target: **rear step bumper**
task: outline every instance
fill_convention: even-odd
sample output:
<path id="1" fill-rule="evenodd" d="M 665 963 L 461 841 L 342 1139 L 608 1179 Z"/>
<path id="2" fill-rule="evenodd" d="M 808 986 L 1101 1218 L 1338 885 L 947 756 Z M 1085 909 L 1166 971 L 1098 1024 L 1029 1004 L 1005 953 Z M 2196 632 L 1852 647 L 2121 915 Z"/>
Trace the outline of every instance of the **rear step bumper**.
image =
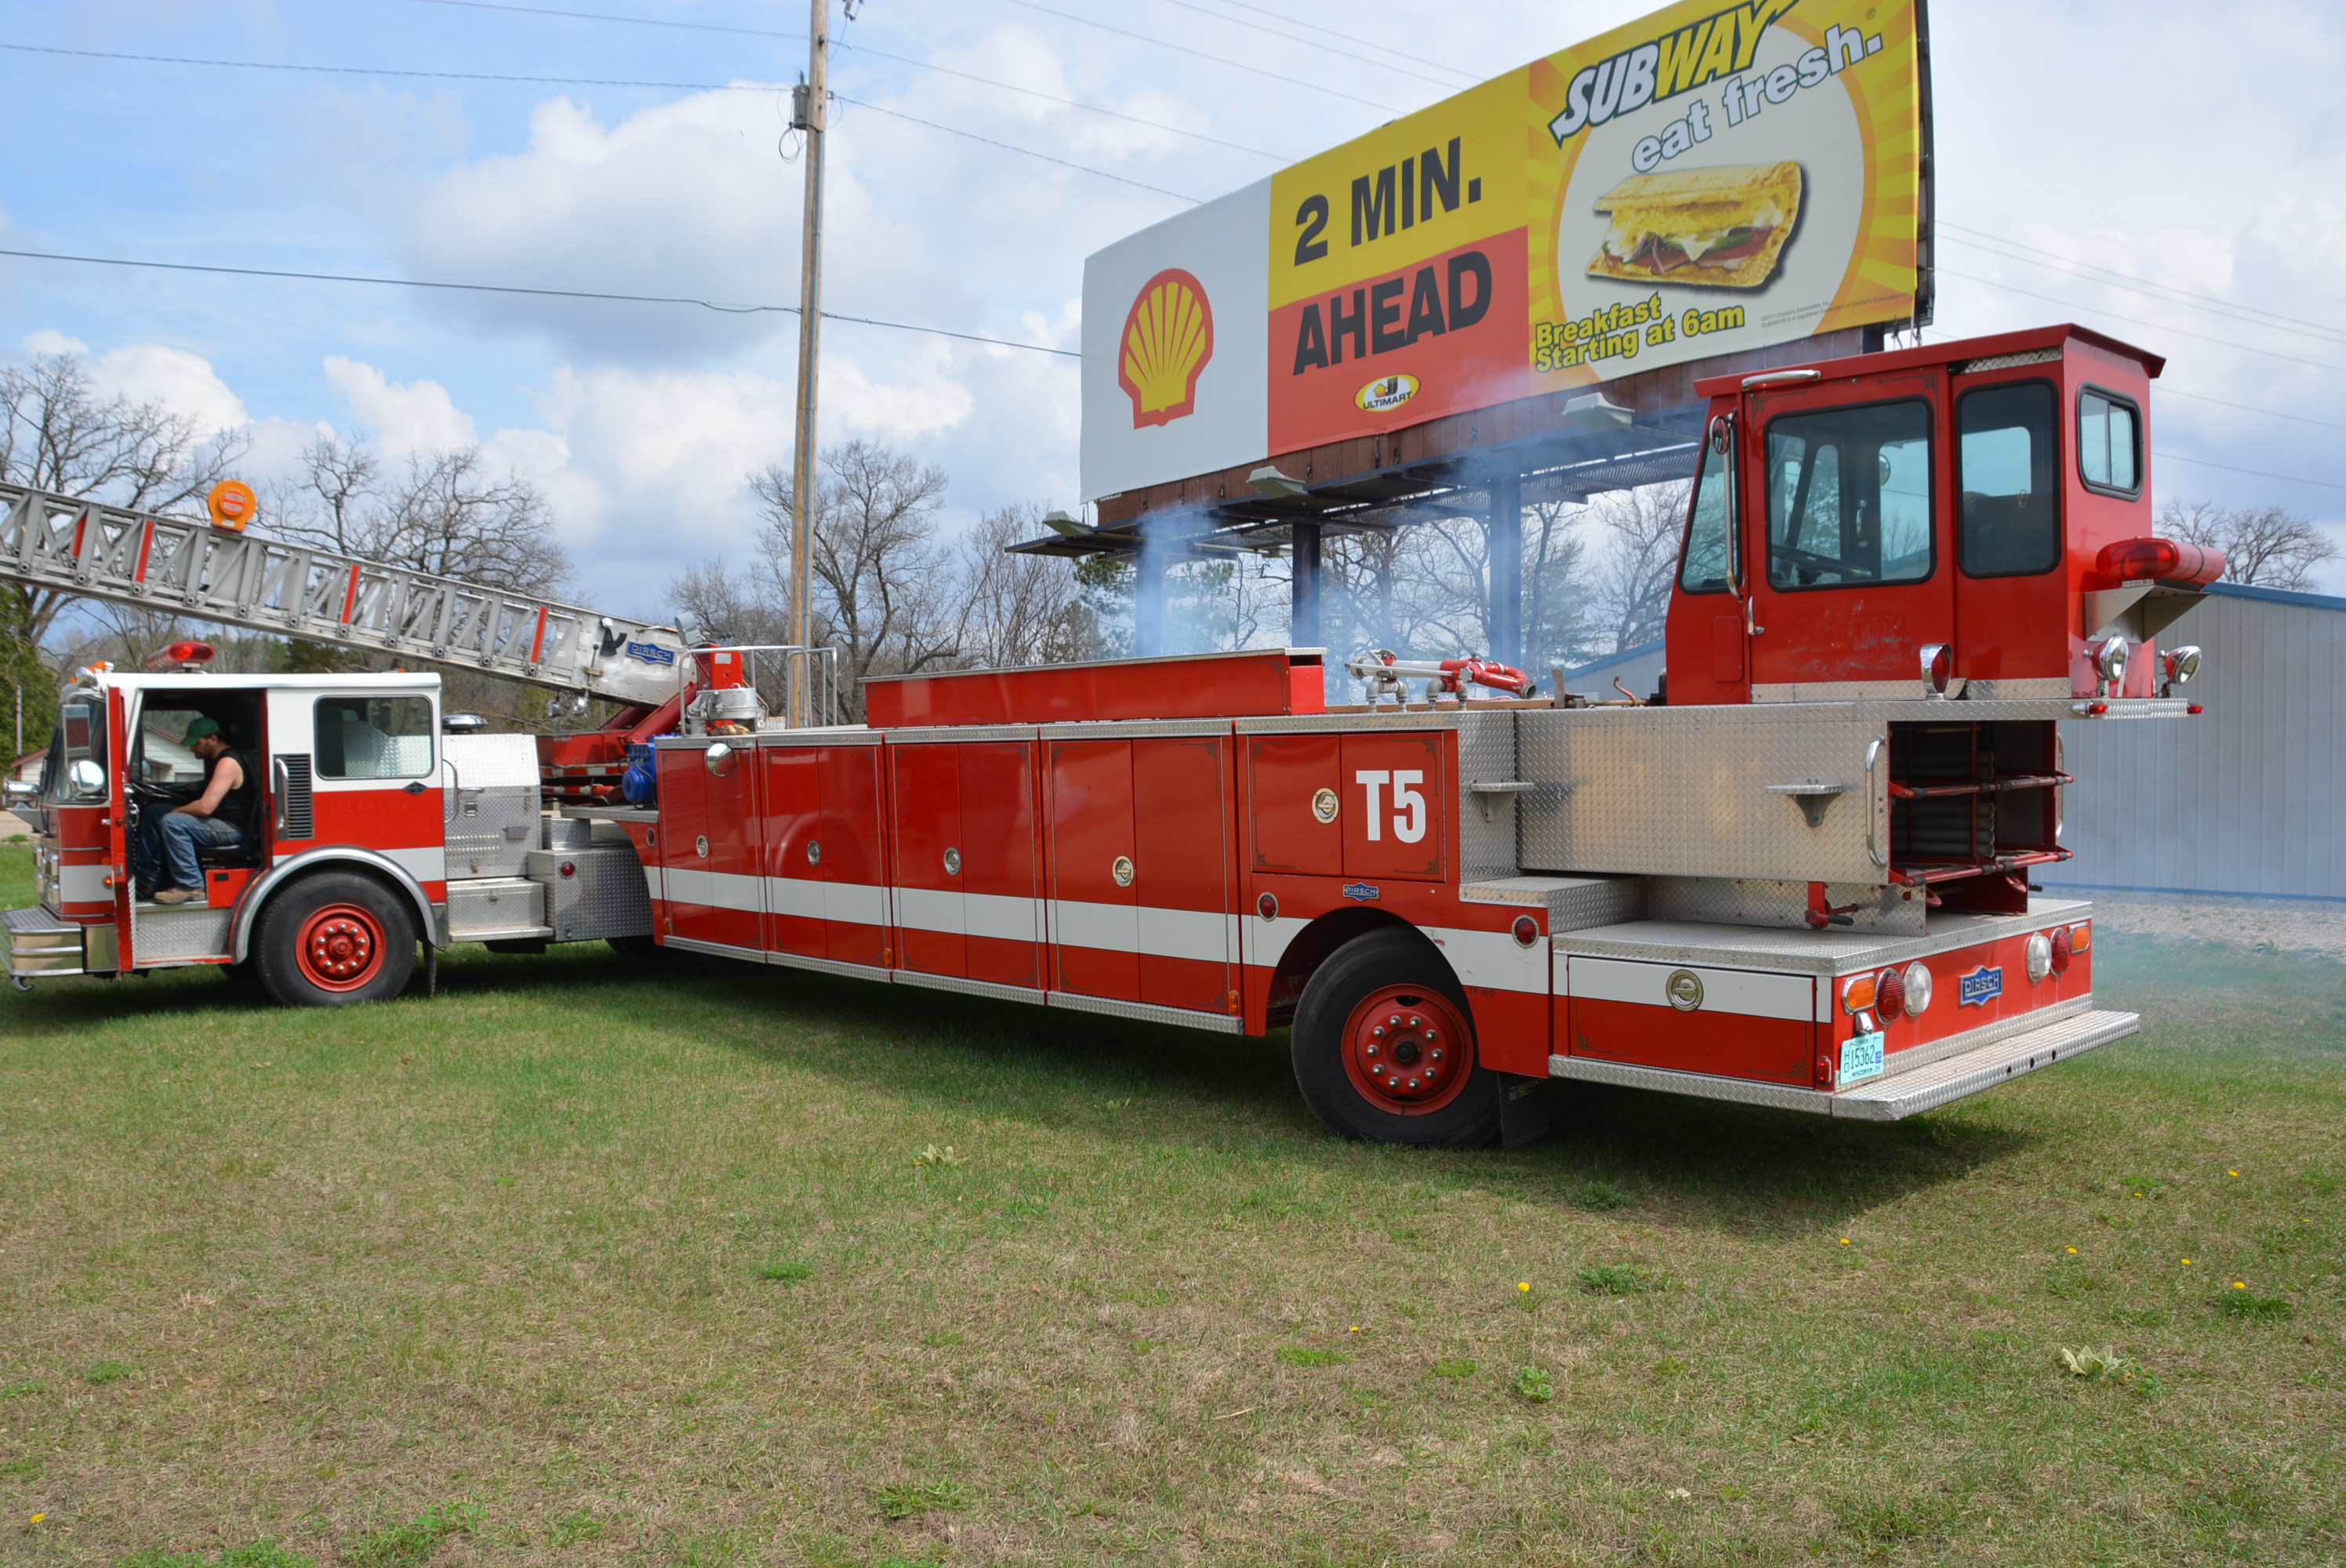
<path id="1" fill-rule="evenodd" d="M 18 979 L 77 975 L 97 972 L 111 972 L 115 968 L 115 932 L 112 925 L 89 926 L 66 921 L 40 908 L 5 911 L 7 967 L 10 975 Z"/>
<path id="2" fill-rule="evenodd" d="M 2017 1033 L 2007 1033 L 1979 1044 L 1938 1054 L 1920 1064 L 1833 1093 L 1579 1057 L 1550 1056 L 1552 1076 L 1872 1121 L 1892 1121 L 1944 1105 L 2138 1032 L 2137 1013 L 2084 1010 Z"/>

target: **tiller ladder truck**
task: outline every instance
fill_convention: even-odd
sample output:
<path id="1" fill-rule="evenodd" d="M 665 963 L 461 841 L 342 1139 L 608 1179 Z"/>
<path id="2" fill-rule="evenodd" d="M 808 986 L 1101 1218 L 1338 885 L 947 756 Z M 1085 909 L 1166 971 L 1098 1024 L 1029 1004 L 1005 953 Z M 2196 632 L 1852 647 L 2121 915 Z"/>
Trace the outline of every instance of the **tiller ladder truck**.
<path id="1" fill-rule="evenodd" d="M 688 647 L 671 631 L 410 578 L 297 552 L 209 529 L 20 495 L 0 542 L 0 575 L 219 620 L 489 669 L 632 704 L 605 730 L 530 738 L 443 735 L 436 677 L 83 674 L 72 686 L 38 797 L 41 906 L 7 915 L 14 974 L 115 974 L 183 963 L 250 964 L 280 1001 L 335 1004 L 403 988 L 416 952 L 471 939 L 522 949 L 588 938 L 1226 1033 L 1290 1028 L 1298 1085 L 1324 1125 L 1347 1137 L 1449 1145 L 1537 1135 L 1556 1083 L 1596 1082 L 1876 1121 L 1923 1112 L 2134 1033 L 2137 1018 L 2094 1004 L 2091 906 L 2034 888 L 2031 869 L 2064 860 L 2061 722 L 2181 719 L 2198 651 L 2156 640 L 2221 571 L 2221 557 L 2153 535 L 2145 414 L 2158 357 L 2066 325 L 1698 382 L 1708 413 L 1667 625 L 1667 681 L 1652 702 L 1525 696 L 1519 673 L 1479 663 L 1351 659 L 1369 701 L 1329 705 L 1321 650 L 1299 648 L 889 677 L 867 683 L 865 725 L 785 729 L 768 720 L 737 649 Z M 158 769 L 159 738 L 194 712 L 216 718 L 268 774 L 255 831 L 196 906 L 139 904 L 125 873 L 132 820 L 192 788 Z"/>

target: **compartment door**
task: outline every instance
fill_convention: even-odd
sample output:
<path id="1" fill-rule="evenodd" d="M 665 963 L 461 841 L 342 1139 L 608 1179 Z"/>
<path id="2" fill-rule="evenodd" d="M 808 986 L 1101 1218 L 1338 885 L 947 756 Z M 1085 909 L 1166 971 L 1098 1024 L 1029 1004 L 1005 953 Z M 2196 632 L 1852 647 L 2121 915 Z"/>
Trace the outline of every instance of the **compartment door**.
<path id="1" fill-rule="evenodd" d="M 827 956 L 835 961 L 873 966 L 886 965 L 890 955 L 879 746 L 831 746 L 820 748 L 820 811 L 817 834 L 818 867 L 823 885 Z"/>
<path id="2" fill-rule="evenodd" d="M 823 884 L 819 868 L 807 855 L 808 845 L 818 838 L 820 823 L 819 750 L 808 746 L 762 747 L 759 752 L 762 796 L 763 891 L 767 911 L 767 942 L 770 952 L 815 958 L 829 956 Z"/>
<path id="3" fill-rule="evenodd" d="M 959 841 L 967 974 L 972 979 L 1034 988 L 1040 985 L 1041 895 L 1033 746 L 1031 742 L 968 742 L 957 746 L 961 833 Z"/>
<path id="4" fill-rule="evenodd" d="M 1137 884 L 1141 875 L 1134 840 L 1133 743 L 1128 740 L 1052 741 L 1050 757 L 1051 930 L 1057 987 L 1073 993 L 1124 1000 L 1140 998 Z"/>
<path id="5" fill-rule="evenodd" d="M 925 743 L 887 747 L 894 808 L 892 813 L 895 914 L 899 941 L 898 964 L 907 970 L 959 977 L 968 972 L 964 916 L 965 870 L 963 839 L 959 746 L 949 743 Z"/>
<path id="6" fill-rule="evenodd" d="M 1139 996 L 1144 1003 L 1224 1013 L 1236 982 L 1231 972 L 1230 848 L 1234 817 L 1230 798 L 1229 737 L 1145 738 L 1132 742 L 1132 764 Z"/>
<path id="7" fill-rule="evenodd" d="M 1714 1075 L 1807 1086 L 1810 1084 L 1819 982 L 1809 975 L 1571 955 L 1565 962 L 1571 1020 L 1571 1054 Z"/>

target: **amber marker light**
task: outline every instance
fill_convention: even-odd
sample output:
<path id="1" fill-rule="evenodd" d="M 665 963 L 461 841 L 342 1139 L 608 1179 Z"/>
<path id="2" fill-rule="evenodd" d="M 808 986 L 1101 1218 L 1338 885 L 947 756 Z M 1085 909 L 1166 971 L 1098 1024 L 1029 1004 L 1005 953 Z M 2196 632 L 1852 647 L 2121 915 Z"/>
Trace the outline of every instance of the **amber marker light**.
<path id="1" fill-rule="evenodd" d="M 207 507 L 212 525 L 225 530 L 242 532 L 258 514 L 258 496 L 250 485 L 240 480 L 223 480 L 213 486 L 207 495 Z"/>
<path id="2" fill-rule="evenodd" d="M 1872 972 L 1851 978 L 1844 984 L 1841 996 L 1841 1003 L 1845 1011 L 1852 1014 L 1871 1009 L 1874 1004 L 1876 998 L 1876 978 Z"/>
<path id="3" fill-rule="evenodd" d="M 2072 953 L 2087 952 L 2091 944 L 2091 928 L 2089 923 L 2082 923 L 2069 928 L 2067 934 L 2069 949 Z"/>

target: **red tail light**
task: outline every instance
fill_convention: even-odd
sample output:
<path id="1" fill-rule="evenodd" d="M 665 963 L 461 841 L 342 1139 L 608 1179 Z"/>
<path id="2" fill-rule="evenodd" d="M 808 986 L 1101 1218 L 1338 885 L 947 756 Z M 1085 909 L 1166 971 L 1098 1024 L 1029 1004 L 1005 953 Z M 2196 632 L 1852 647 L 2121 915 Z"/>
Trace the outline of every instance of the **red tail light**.
<path id="1" fill-rule="evenodd" d="M 2222 575 L 2226 563 L 2222 552 L 2187 543 L 2150 537 L 2115 542 L 2103 549 L 2096 559 L 2096 569 L 2103 577 L 2116 581 L 2151 579 L 2196 585 L 2213 582 Z"/>
<path id="2" fill-rule="evenodd" d="M 2056 977 L 2065 974 L 2071 962 L 2073 946 L 2069 930 L 2065 927 L 2052 932 L 2050 939 L 2052 973 Z"/>
<path id="3" fill-rule="evenodd" d="M 1885 1024 L 1904 1011 L 1906 983 L 1902 972 L 1892 967 L 1882 972 L 1876 981 L 1875 996 L 1878 1013 Z"/>

